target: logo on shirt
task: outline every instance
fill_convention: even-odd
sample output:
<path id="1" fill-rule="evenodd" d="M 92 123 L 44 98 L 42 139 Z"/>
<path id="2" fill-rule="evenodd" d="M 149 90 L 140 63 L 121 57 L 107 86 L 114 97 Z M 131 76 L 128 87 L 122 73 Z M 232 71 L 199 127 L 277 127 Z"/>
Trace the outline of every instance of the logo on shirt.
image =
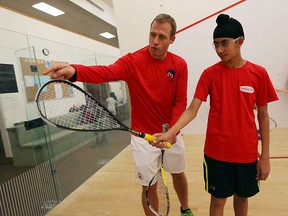
<path id="1" fill-rule="evenodd" d="M 240 91 L 247 93 L 253 93 L 254 92 L 254 88 L 250 86 L 240 86 Z"/>
<path id="2" fill-rule="evenodd" d="M 166 75 L 167 81 L 174 81 L 176 74 L 174 70 L 172 69 L 168 69 L 168 72 L 167 70 Z"/>
<path id="3" fill-rule="evenodd" d="M 143 173 L 138 172 L 137 175 L 138 179 L 143 180 L 144 178 L 142 174 Z"/>

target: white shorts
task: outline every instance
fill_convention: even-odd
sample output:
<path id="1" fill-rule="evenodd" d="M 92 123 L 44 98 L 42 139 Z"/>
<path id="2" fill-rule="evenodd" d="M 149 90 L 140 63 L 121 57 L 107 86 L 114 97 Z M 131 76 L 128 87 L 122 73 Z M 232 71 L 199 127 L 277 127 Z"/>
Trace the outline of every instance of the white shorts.
<path id="1" fill-rule="evenodd" d="M 133 155 L 135 166 L 135 170 L 136 178 L 139 183 L 144 186 L 148 186 L 150 181 L 159 169 L 160 165 L 160 161 L 161 149 L 151 146 L 147 141 L 142 138 L 137 137 L 132 135 L 131 138 L 131 142 L 133 149 Z M 172 145 L 170 149 L 166 149 L 164 155 L 164 160 L 163 162 L 164 170 L 170 173 L 175 174 L 180 173 L 185 171 L 186 165 L 186 156 L 184 143 L 181 135 L 179 134 L 177 137 L 176 143 Z"/>

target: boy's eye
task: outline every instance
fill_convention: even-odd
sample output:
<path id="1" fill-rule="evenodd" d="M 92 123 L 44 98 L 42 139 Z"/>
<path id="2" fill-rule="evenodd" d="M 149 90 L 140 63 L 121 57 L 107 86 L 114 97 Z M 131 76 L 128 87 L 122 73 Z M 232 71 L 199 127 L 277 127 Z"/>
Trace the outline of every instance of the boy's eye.
<path id="1" fill-rule="evenodd" d="M 213 47 L 215 48 L 224 47 L 228 47 L 229 43 L 229 41 L 221 41 L 223 42 L 215 43 L 217 42 L 212 43 Z"/>
<path id="2" fill-rule="evenodd" d="M 227 47 L 229 45 L 229 41 L 224 41 L 220 43 L 222 45 L 220 46 Z"/>

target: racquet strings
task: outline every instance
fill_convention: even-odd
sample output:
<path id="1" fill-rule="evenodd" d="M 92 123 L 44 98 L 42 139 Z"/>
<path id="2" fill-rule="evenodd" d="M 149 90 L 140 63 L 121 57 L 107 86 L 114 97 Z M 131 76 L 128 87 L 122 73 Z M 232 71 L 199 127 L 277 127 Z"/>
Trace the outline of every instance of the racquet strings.
<path id="1" fill-rule="evenodd" d="M 152 205 L 151 207 L 159 214 L 155 214 L 158 215 L 164 216 L 168 215 L 169 207 L 169 203 L 168 192 L 166 184 L 166 182 L 164 182 L 163 175 L 162 177 L 164 171 L 162 168 L 161 171 L 160 169 L 155 177 L 156 195 L 157 199 L 156 204 L 150 204 Z M 149 195 L 148 198 L 149 200 Z"/>
<path id="2" fill-rule="evenodd" d="M 157 173 L 150 182 L 149 185 L 149 190 L 153 190 L 155 192 L 150 194 L 148 190 L 148 197 L 147 197 L 150 203 L 149 207 L 150 209 L 155 215 L 160 216 L 164 216 L 168 215 L 170 207 L 168 190 L 164 174 L 163 163 L 164 150 L 161 150 L 161 167 Z M 155 196 L 156 197 L 156 201 L 155 198 Z M 156 192 L 156 196 L 155 195 Z"/>
<path id="3" fill-rule="evenodd" d="M 36 101 L 40 114 L 44 117 L 50 122 L 58 126 L 78 130 L 86 130 L 97 131 L 106 130 L 121 129 L 124 125 L 119 124 L 118 120 L 107 110 L 90 95 L 85 93 L 79 89 L 70 85 L 69 83 L 57 81 L 49 83 L 45 86 L 40 89 L 36 99 Z"/>

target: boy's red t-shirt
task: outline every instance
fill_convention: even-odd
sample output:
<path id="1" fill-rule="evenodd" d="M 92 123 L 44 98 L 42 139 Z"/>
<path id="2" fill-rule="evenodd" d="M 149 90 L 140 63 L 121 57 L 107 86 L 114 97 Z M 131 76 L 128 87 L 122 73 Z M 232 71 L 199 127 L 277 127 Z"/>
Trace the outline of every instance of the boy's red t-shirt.
<path id="1" fill-rule="evenodd" d="M 243 67 L 239 68 L 229 68 L 220 62 L 204 70 L 197 85 L 194 97 L 203 101 L 207 100 L 208 94 L 210 97 L 210 106 L 205 144 L 204 151 L 207 156 L 222 161 L 242 163 L 249 163 L 257 160 L 258 154 L 258 139 L 257 130 L 255 122 L 254 105 L 261 106 L 273 101 L 278 100 L 278 97 L 265 68 L 247 61 Z"/>

